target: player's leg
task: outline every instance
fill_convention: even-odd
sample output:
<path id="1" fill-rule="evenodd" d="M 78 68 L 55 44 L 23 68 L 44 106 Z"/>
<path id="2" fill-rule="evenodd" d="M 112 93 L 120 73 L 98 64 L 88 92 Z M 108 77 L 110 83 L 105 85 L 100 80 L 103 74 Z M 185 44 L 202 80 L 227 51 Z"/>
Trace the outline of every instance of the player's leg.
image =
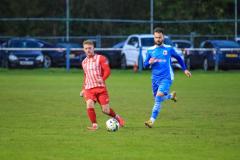
<path id="1" fill-rule="evenodd" d="M 161 103 L 165 100 L 166 97 L 165 97 L 169 90 L 171 85 L 171 81 L 167 80 L 163 80 L 157 84 L 159 84 L 159 86 L 156 85 L 153 89 L 153 91 L 156 91 L 155 87 L 158 87 L 157 92 L 158 93 L 154 93 L 155 97 L 155 101 L 154 105 L 152 109 L 152 113 L 150 118 L 149 120 L 145 122 L 145 125 L 150 128 L 152 128 L 153 125 L 155 121 L 158 116 L 162 106 L 161 107 Z"/>
<path id="2" fill-rule="evenodd" d="M 125 122 L 123 118 L 119 115 L 115 113 L 113 109 L 109 107 L 109 104 L 104 104 L 106 105 L 101 105 L 102 109 L 102 112 L 105 114 L 110 116 L 114 118 L 119 122 L 121 128 L 122 127 L 125 125 Z"/>
<path id="3" fill-rule="evenodd" d="M 92 126 L 88 127 L 89 130 L 94 130 L 98 129 L 98 127 L 96 119 L 96 115 L 94 107 L 94 103 L 96 103 L 92 100 L 90 99 L 86 101 L 87 105 L 87 111 L 90 122 L 91 120 Z"/>
<path id="4" fill-rule="evenodd" d="M 103 113 L 108 115 L 116 119 L 119 123 L 121 127 L 123 127 L 125 123 L 125 122 L 121 116 L 115 113 L 113 109 L 111 108 L 110 107 L 109 102 L 109 98 L 107 90 L 104 88 L 103 87 L 100 91 L 100 92 L 97 97 L 97 99 L 102 108 L 102 111 Z"/>
<path id="5" fill-rule="evenodd" d="M 172 100 L 175 102 L 177 101 L 176 92 L 177 91 L 173 91 L 173 92 L 169 94 L 170 86 L 171 88 L 172 81 L 165 79 L 164 81 L 163 79 L 161 83 L 163 83 L 167 86 L 161 86 L 165 88 L 160 88 L 158 89 L 164 93 L 163 100 L 163 101 L 171 99 Z"/>
<path id="6" fill-rule="evenodd" d="M 152 79 L 152 90 L 155 102 L 154 103 L 153 109 L 152 110 L 152 114 L 149 120 L 147 121 L 145 121 L 145 125 L 150 128 L 152 128 L 153 124 L 152 120 L 151 119 L 151 118 L 153 114 L 153 110 L 155 107 L 156 112 L 154 113 L 157 118 L 157 116 L 158 112 L 156 111 L 160 110 L 160 107 L 158 110 L 157 107 L 159 107 L 157 102 L 156 104 L 156 97 L 158 90 L 159 84 L 159 80 L 155 79 Z"/>
<path id="7" fill-rule="evenodd" d="M 163 98 L 164 94 L 160 92 L 157 92 L 156 97 L 155 95 L 155 100 L 154 105 L 152 109 L 152 113 L 150 118 L 149 120 L 145 122 L 145 125 L 150 128 L 152 128 L 153 125 L 158 116 L 159 113 L 161 109 L 161 103 L 163 100 Z"/>
<path id="8" fill-rule="evenodd" d="M 116 115 L 116 114 L 112 108 L 110 108 L 109 104 L 101 104 L 102 111 L 103 113 L 108 115 L 112 117 L 115 117 Z M 102 102 L 101 100 L 100 104 Z"/>
<path id="9" fill-rule="evenodd" d="M 92 124 L 92 126 L 86 128 L 90 129 L 88 130 L 92 130 L 94 131 L 98 129 L 98 123 L 97 125 L 96 115 L 94 107 L 96 99 L 96 97 L 94 97 L 93 91 L 92 89 L 90 90 L 86 90 L 84 94 L 84 97 L 86 102 L 87 110 L 87 114 Z"/>

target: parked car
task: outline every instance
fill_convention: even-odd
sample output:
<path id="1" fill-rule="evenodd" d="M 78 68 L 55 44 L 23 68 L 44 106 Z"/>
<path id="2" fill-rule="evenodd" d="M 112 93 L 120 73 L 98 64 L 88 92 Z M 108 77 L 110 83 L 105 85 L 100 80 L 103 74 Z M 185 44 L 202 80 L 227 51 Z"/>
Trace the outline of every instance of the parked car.
<path id="1" fill-rule="evenodd" d="M 182 49 L 189 48 L 193 48 L 193 45 L 191 41 L 187 40 L 184 40 L 180 39 L 178 40 L 172 40 L 173 44 L 176 48 Z"/>
<path id="2" fill-rule="evenodd" d="M 0 45 L 4 43 L 6 40 L 0 39 Z"/>
<path id="3" fill-rule="evenodd" d="M 185 56 L 185 60 L 188 67 L 192 69 L 197 68 L 202 68 L 205 70 L 213 69 L 216 64 L 218 64 L 218 67 L 224 69 L 235 68 L 239 68 L 240 66 L 240 48 L 239 44 L 234 41 L 226 40 L 207 40 L 203 42 L 202 42 L 200 46 L 200 50 L 190 50 Z"/>
<path id="4" fill-rule="evenodd" d="M 35 53 L 42 54 L 44 57 L 44 67 L 47 68 L 58 65 L 58 63 L 64 59 L 64 55 L 63 50 L 50 50 L 50 48 L 56 48 L 56 46 L 44 41 L 32 38 L 14 38 L 12 39 L 11 39 L 2 44 L 2 47 L 9 48 L 36 48 L 36 50 L 29 50 L 25 51 L 21 50 L 9 51 L 2 51 L 1 53 L 3 58 L 2 59 L 2 65 L 3 63 L 6 68 L 8 66 L 9 62 L 12 63 L 10 59 L 9 58 L 10 55 L 18 54 L 21 57 L 27 56 L 24 54 L 28 54 L 32 53 L 37 54 Z M 49 50 L 37 50 L 37 48 L 43 48 L 48 49 L 49 47 Z"/>
<path id="5" fill-rule="evenodd" d="M 60 48 L 71 48 L 70 55 L 69 54 L 70 62 L 70 66 L 75 67 L 81 67 L 81 63 L 85 57 L 86 57 L 84 53 L 80 48 L 82 48 L 82 45 L 81 45 L 77 43 L 59 43 L 55 45 Z M 65 66 L 66 64 L 66 57 L 67 59 L 66 51 L 64 51 L 64 55 L 62 61 L 60 61 L 58 65 L 61 66 Z"/>
<path id="6" fill-rule="evenodd" d="M 125 43 L 125 41 L 122 41 L 112 46 L 112 48 L 123 48 L 123 47 Z"/>
<path id="7" fill-rule="evenodd" d="M 0 63 L 2 67 L 12 68 L 17 67 L 42 67 L 44 63 L 44 57 L 41 51 L 33 50 L 1 50 L 0 53 Z M 38 46 L 37 44 L 29 40 L 25 40 L 13 39 L 12 40 L 4 42 L 1 46 L 1 48 L 37 48 Z"/>
<path id="8" fill-rule="evenodd" d="M 67 47 L 71 48 L 70 57 L 70 66 L 79 67 L 81 67 L 81 64 L 83 60 L 84 60 L 86 56 L 83 50 L 82 45 L 81 45 L 77 43 L 59 43 L 58 42 L 57 47 L 62 48 L 67 48 Z M 113 68 L 119 68 L 121 64 L 121 50 L 112 49 L 108 48 L 95 48 L 96 55 L 97 54 L 102 55 L 106 57 L 108 59 L 110 67 Z M 58 64 L 61 66 L 65 65 L 66 63 L 66 51 L 64 51 L 64 60 L 63 60 Z"/>
<path id="9" fill-rule="evenodd" d="M 84 60 L 86 56 L 83 50 L 81 45 L 80 44 L 72 43 L 61 43 L 57 44 L 57 47 L 63 48 L 67 48 L 67 47 L 71 48 L 70 57 L 70 66 L 81 67 L 81 64 L 83 60 Z M 97 54 L 102 55 L 106 57 L 108 59 L 110 67 L 113 68 L 119 68 L 121 64 L 121 50 L 112 49 L 106 48 L 95 48 L 96 55 Z M 66 53 L 64 50 L 64 59 L 60 62 L 59 63 L 60 66 L 62 66 L 66 64 Z M 76 49 L 77 50 L 72 50 L 72 49 Z"/>
<path id="10" fill-rule="evenodd" d="M 240 37 L 238 37 L 234 40 L 240 45 Z"/>
<path id="11" fill-rule="evenodd" d="M 123 46 L 122 50 L 121 67 L 124 68 L 131 66 L 134 66 L 135 64 L 139 65 L 139 63 L 143 63 L 143 62 L 146 57 L 147 48 L 148 48 L 154 45 L 154 36 L 151 34 L 136 34 L 134 35 L 130 35 L 125 42 L 124 46 Z M 182 51 L 177 50 L 177 48 L 173 46 L 173 44 L 170 38 L 171 37 L 165 36 L 164 39 L 164 44 L 172 46 L 179 55 L 183 58 L 184 58 L 182 52 Z M 172 58 L 172 61 L 173 67 L 180 68 L 180 66 L 175 58 Z M 142 49 L 142 62 L 139 62 L 139 50 L 140 46 Z"/>
<path id="12" fill-rule="evenodd" d="M 106 57 L 108 59 L 110 67 L 113 68 L 120 68 L 121 66 L 121 50 L 109 49 L 99 48 L 95 48 L 96 55 L 97 54 L 102 55 Z"/>

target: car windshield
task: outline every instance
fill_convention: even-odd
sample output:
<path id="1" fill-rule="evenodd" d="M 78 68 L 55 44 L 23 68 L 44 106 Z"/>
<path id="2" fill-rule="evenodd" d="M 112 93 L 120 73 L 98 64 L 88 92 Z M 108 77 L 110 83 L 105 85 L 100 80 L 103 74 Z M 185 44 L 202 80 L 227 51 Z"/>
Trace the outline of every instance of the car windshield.
<path id="1" fill-rule="evenodd" d="M 222 48 L 240 48 L 239 44 L 233 41 L 216 41 L 214 42 L 213 42 L 217 47 Z"/>
<path id="2" fill-rule="evenodd" d="M 11 41 L 10 46 L 10 47 L 19 48 L 36 48 L 40 47 L 38 44 L 38 43 L 32 41 L 28 41 L 14 40 L 16 41 Z"/>
<path id="3" fill-rule="evenodd" d="M 120 42 L 114 45 L 113 48 L 123 48 L 123 47 L 125 43 L 125 41 L 121 41 L 123 42 Z"/>
<path id="4" fill-rule="evenodd" d="M 141 43 L 143 47 L 149 47 L 154 45 L 154 38 L 153 37 L 151 38 L 141 38 Z M 164 40 L 164 44 L 173 46 L 173 44 L 171 40 L 169 38 L 165 37 Z"/>
<path id="5" fill-rule="evenodd" d="M 149 47 L 154 45 L 154 39 L 152 38 L 141 38 L 141 43 L 143 47 Z"/>

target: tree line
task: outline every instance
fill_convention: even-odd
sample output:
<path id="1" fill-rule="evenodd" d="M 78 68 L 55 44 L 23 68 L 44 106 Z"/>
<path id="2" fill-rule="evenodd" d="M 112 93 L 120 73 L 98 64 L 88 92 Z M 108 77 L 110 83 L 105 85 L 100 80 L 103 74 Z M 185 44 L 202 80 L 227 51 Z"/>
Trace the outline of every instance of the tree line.
<path id="1" fill-rule="evenodd" d="M 154 0 L 154 20 L 171 20 L 175 21 L 180 20 L 192 20 L 215 19 L 234 19 L 234 0 L 180 0 Z M 70 12 L 70 17 L 74 18 L 97 19 L 95 18 L 110 19 L 115 19 L 150 20 L 150 0 L 69 0 Z M 30 17 L 39 18 L 49 17 L 56 18 L 66 18 L 66 0 L 14 0 L 1 0 L 0 11 L 0 18 L 17 18 L 21 17 L 30 18 Z M 27 36 L 64 36 L 66 33 L 66 22 L 64 21 L 0 21 L 0 30 L 1 36 Z M 150 33 L 150 25 L 146 23 L 123 23 L 101 22 L 83 22 L 70 22 L 70 36 L 103 35 L 126 35 L 136 33 Z M 184 23 L 180 24 L 174 23 L 170 24 L 162 23 L 158 24 L 154 24 L 154 26 L 163 26 L 168 34 L 188 34 L 195 31 L 198 34 L 234 34 L 234 23 L 206 23 L 202 24 L 194 23 Z M 238 13 L 240 13 L 240 1 L 238 4 Z"/>

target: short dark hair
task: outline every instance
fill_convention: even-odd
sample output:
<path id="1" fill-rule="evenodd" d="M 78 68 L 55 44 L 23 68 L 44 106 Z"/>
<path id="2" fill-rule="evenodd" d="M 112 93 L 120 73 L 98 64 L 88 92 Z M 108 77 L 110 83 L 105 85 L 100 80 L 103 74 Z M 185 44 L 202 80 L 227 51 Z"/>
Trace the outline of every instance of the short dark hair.
<path id="1" fill-rule="evenodd" d="M 93 45 L 94 47 L 94 42 L 91 40 L 85 40 L 83 43 L 83 45 L 88 44 L 89 45 Z"/>
<path id="2" fill-rule="evenodd" d="M 160 27 L 156 27 L 154 30 L 154 34 L 155 32 L 164 34 L 164 29 Z"/>

